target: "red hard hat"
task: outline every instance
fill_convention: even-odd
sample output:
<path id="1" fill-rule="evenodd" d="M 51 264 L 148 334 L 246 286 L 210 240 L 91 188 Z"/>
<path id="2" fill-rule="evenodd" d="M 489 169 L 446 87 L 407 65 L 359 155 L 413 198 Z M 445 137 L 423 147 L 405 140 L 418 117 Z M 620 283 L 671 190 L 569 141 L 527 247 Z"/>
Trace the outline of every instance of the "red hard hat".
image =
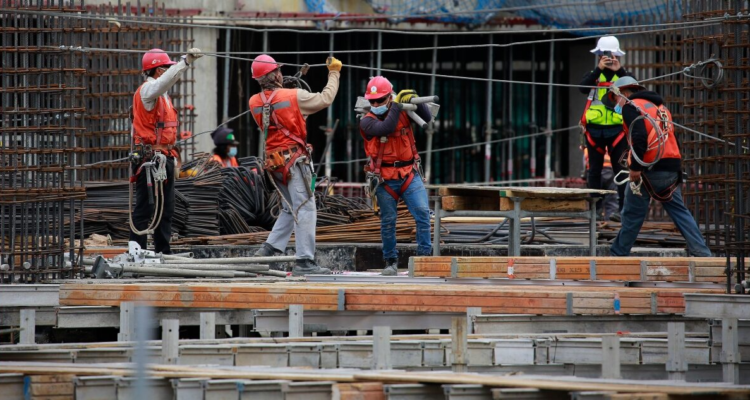
<path id="1" fill-rule="evenodd" d="M 393 87 L 389 80 L 382 76 L 376 76 L 368 82 L 364 98 L 368 100 L 375 99 L 379 99 L 385 97 L 393 92 Z"/>
<path id="2" fill-rule="evenodd" d="M 177 62 L 172 61 L 167 53 L 160 49 L 154 48 L 145 53 L 142 59 L 142 70 L 145 71 L 162 66 L 167 65 L 173 65 Z"/>
<path id="3" fill-rule="evenodd" d="M 255 58 L 251 66 L 252 77 L 255 79 L 258 79 L 264 76 L 280 67 L 280 66 L 271 56 L 263 54 Z"/>

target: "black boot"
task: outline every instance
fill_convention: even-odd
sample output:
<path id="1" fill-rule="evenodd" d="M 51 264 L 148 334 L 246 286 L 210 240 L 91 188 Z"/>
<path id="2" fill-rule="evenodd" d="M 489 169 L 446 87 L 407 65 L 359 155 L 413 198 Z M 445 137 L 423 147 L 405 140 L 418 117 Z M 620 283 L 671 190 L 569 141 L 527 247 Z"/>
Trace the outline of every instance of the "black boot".
<path id="1" fill-rule="evenodd" d="M 386 267 L 383 271 L 382 274 L 384 276 L 396 276 L 398 273 L 398 261 L 397 257 L 392 259 L 387 259 L 386 262 Z"/>
<path id="2" fill-rule="evenodd" d="M 302 276 L 315 274 L 316 275 L 327 275 L 332 273 L 330 269 L 321 267 L 316 264 L 315 261 L 308 259 L 298 259 L 294 268 L 293 267 L 292 276 Z"/>
<path id="3" fill-rule="evenodd" d="M 263 243 L 262 245 L 254 254 L 255 257 L 267 257 L 278 256 L 284 253 L 280 250 L 276 249 L 267 243 Z"/>

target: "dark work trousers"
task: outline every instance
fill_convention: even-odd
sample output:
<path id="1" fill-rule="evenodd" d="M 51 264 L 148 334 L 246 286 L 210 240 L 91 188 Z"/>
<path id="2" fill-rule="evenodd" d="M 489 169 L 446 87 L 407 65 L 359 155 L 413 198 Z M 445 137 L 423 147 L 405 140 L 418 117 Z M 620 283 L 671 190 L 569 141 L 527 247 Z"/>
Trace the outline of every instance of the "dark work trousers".
<path id="1" fill-rule="evenodd" d="M 159 224 L 155 230 L 153 236 L 156 252 L 166 254 L 171 254 L 170 244 L 172 224 L 172 220 L 174 213 L 175 203 L 174 184 L 174 171 L 175 161 L 173 157 L 168 157 L 166 166 L 167 178 L 163 185 L 164 206 L 163 215 Z M 146 173 L 144 169 L 137 177 L 135 192 L 135 206 L 132 217 L 135 229 L 142 230 L 148 227 L 153 217 L 155 204 L 149 204 L 149 193 L 147 183 Z M 131 231 L 130 240 L 138 243 L 142 249 L 147 249 L 147 235 L 137 235 Z M 156 186 L 154 186 L 154 201 L 155 203 Z M 133 173 L 137 171 L 135 167 Z"/>
<path id="2" fill-rule="evenodd" d="M 624 176 L 617 177 L 618 173 L 625 169 L 620 163 L 620 158 L 625 154 L 628 149 L 627 138 L 622 138 L 615 148 L 611 147 L 617 136 L 607 138 L 603 137 L 592 137 L 597 146 L 608 151 L 615 176 L 618 181 L 624 179 Z M 587 186 L 591 189 L 609 189 L 602 187 L 602 180 L 601 178 L 604 161 L 604 157 L 586 138 L 586 144 L 588 149 L 589 161 L 589 170 L 587 180 Z M 625 185 L 617 185 L 618 197 L 618 207 L 620 212 L 622 212 L 625 196 Z"/>

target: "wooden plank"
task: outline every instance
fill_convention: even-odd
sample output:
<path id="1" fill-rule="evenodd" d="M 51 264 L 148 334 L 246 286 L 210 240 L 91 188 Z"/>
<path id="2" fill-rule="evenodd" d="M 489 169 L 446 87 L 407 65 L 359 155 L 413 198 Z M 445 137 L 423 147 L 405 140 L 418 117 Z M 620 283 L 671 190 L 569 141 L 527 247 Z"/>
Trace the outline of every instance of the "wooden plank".
<path id="1" fill-rule="evenodd" d="M 500 209 L 497 203 L 496 198 L 480 197 L 456 196 L 445 196 L 441 198 L 442 204 L 442 208 L 447 211 L 467 210 L 496 211 Z"/>
<path id="2" fill-rule="evenodd" d="M 30 385 L 30 393 L 34 396 L 49 396 L 72 395 L 74 394 L 74 385 L 71 381 L 66 383 L 39 383 Z"/>
<path id="3" fill-rule="evenodd" d="M 526 211 L 584 211 L 588 210 L 588 201 L 584 199 L 575 200 L 565 199 L 528 198 L 523 200 L 521 203 L 521 210 Z M 500 211 L 510 211 L 514 209 L 514 204 L 512 200 L 501 196 L 499 207 Z"/>

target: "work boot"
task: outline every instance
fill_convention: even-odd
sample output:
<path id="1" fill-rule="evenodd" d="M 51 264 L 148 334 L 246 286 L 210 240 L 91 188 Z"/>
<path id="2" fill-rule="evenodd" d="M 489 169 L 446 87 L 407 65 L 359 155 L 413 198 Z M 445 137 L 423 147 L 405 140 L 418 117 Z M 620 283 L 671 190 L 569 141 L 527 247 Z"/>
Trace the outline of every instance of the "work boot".
<path id="1" fill-rule="evenodd" d="M 316 264 L 315 261 L 308 259 L 297 259 L 296 264 L 292 271 L 292 276 L 319 275 L 327 275 L 332 273 L 330 269 L 321 267 Z"/>
<path id="2" fill-rule="evenodd" d="M 278 256 L 284 253 L 280 250 L 276 249 L 267 243 L 263 243 L 262 245 L 254 254 L 255 257 L 267 257 Z"/>
<path id="3" fill-rule="evenodd" d="M 622 218 L 621 219 L 621 214 L 618 212 L 614 212 L 614 213 L 610 215 L 609 220 L 615 222 L 621 222 Z"/>
<path id="4" fill-rule="evenodd" d="M 386 262 L 386 267 L 383 271 L 381 275 L 384 276 L 396 276 L 398 273 L 398 260 L 395 258 L 391 259 L 387 259 Z"/>

